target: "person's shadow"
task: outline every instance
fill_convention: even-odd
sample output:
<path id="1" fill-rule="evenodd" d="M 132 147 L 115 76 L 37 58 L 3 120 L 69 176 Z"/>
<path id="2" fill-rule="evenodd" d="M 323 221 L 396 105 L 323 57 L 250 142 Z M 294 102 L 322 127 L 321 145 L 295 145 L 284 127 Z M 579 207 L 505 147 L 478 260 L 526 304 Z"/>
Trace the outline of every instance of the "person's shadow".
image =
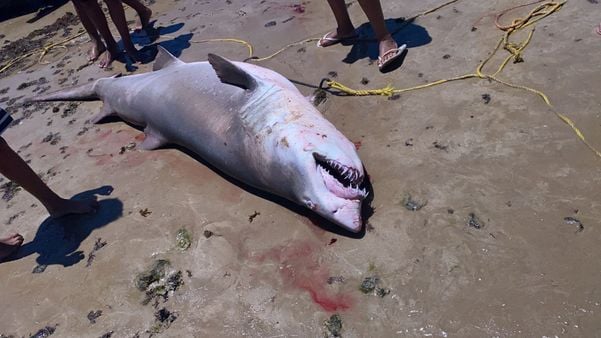
<path id="1" fill-rule="evenodd" d="M 121 217 L 123 213 L 123 203 L 118 199 L 112 198 L 99 201 L 99 206 L 95 213 L 65 216 L 58 219 L 47 218 L 40 226 L 33 240 L 22 245 L 16 253 L 7 260 L 10 261 L 20 259 L 35 253 L 40 254 L 35 261 L 39 264 L 33 272 L 42 272 L 49 265 L 61 265 L 65 267 L 71 266 L 79 262 L 84 258 L 84 254 L 79 248 L 82 242 L 95 230 L 105 226 Z M 97 195 L 110 195 L 113 189 L 110 185 L 76 194 L 72 199 L 82 199 L 91 198 Z"/>
<path id="2" fill-rule="evenodd" d="M 163 26 L 155 27 L 156 21 L 152 21 L 145 30 L 133 32 L 131 35 L 132 41 L 135 45 L 144 46 L 139 51 L 140 60 L 142 64 L 147 64 L 153 62 L 158 52 L 157 46 L 160 45 L 169 51 L 173 55 L 177 57 L 181 55 L 183 50 L 188 48 L 191 46 L 190 41 L 193 37 L 193 33 L 181 34 L 155 44 L 155 41 L 161 37 L 169 37 L 169 34 L 175 33 L 183 27 L 185 23 L 179 23 L 164 27 Z M 136 70 L 137 68 L 129 58 L 126 58 L 126 69 L 131 72 Z M 119 41 L 120 47 L 122 47 L 122 41 Z"/>
<path id="3" fill-rule="evenodd" d="M 388 30 L 399 46 L 406 44 L 408 49 L 425 45 L 433 41 L 425 28 L 414 23 L 414 20 L 406 20 L 403 18 L 397 18 L 395 19 L 387 19 L 385 22 Z M 361 59 L 368 58 L 371 60 L 377 60 L 379 55 L 379 43 L 374 37 L 374 33 L 371 24 L 365 22 L 355 30 L 359 37 L 353 41 L 352 47 L 348 54 L 342 62 L 351 64 Z M 407 53 L 406 49 L 402 56 L 387 66 L 385 72 L 393 71 L 401 66 Z"/>

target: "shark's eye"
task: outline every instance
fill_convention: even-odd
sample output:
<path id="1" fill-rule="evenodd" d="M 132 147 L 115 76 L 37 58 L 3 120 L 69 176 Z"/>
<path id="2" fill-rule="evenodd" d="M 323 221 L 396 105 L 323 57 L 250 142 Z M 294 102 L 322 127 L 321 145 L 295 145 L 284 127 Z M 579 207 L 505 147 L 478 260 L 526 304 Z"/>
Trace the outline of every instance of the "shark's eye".
<path id="1" fill-rule="evenodd" d="M 315 210 L 317 207 L 317 205 L 310 200 L 309 199 L 305 199 L 304 202 L 305 206 L 310 209 L 313 210 Z"/>

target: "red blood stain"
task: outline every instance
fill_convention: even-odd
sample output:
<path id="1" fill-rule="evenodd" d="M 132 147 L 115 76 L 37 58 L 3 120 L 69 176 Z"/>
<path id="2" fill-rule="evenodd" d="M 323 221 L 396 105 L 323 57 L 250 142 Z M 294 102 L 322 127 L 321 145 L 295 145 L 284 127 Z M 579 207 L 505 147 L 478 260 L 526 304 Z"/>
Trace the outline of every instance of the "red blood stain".
<path id="1" fill-rule="evenodd" d="M 145 138 L 145 134 L 143 133 L 138 134 L 136 137 L 135 135 L 135 140 L 140 142 L 144 140 Z"/>
<path id="2" fill-rule="evenodd" d="M 327 290 L 328 285 L 327 280 L 329 276 L 328 269 L 319 262 L 315 254 L 317 248 L 313 245 L 307 242 L 291 243 L 287 245 L 273 248 L 258 258 L 262 261 L 266 259 L 278 261 L 280 263 L 278 269 L 285 284 L 308 292 L 314 302 L 322 307 L 325 311 L 330 312 L 345 310 L 350 308 L 353 303 L 352 297 L 348 294 L 341 293 L 333 294 Z"/>
<path id="3" fill-rule="evenodd" d="M 354 145 L 357 151 L 358 150 L 359 150 L 362 145 L 362 142 L 360 141 L 356 141 L 355 143 L 354 141 Z"/>

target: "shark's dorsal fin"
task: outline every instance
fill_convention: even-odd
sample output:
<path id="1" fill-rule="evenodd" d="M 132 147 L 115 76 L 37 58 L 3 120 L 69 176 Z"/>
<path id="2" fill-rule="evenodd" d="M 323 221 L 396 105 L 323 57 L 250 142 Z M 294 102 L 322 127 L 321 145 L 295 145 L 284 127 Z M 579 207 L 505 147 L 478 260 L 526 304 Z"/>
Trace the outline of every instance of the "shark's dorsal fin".
<path id="1" fill-rule="evenodd" d="M 155 71 L 168 67 L 175 65 L 182 64 L 183 62 L 173 55 L 162 46 L 158 45 L 158 53 L 156 57 L 155 61 L 153 65 L 153 71 Z"/>
<path id="2" fill-rule="evenodd" d="M 254 77 L 238 67 L 228 60 L 220 56 L 213 54 L 208 54 L 208 60 L 215 71 L 221 82 L 239 87 L 246 90 L 254 90 L 257 86 L 257 82 Z"/>

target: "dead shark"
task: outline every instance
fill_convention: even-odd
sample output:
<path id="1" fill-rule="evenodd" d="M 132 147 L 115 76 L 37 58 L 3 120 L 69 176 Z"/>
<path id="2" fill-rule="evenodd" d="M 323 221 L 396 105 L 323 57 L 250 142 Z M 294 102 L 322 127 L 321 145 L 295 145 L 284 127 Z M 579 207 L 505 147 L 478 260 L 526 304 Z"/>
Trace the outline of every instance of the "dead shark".
<path id="1" fill-rule="evenodd" d="M 139 147 L 148 151 L 169 144 L 174 144 L 187 148 L 224 173 L 248 185 L 282 197 L 307 208 L 338 225 L 353 232 L 358 232 L 362 229 L 361 206 L 368 193 L 362 186 L 365 174 L 363 165 L 353 144 L 309 102 L 289 80 L 272 70 L 246 63 L 230 61 L 210 53 L 207 62 L 185 63 L 160 47 L 152 72 L 121 77 L 102 78 L 85 85 L 33 98 L 34 101 L 71 101 L 102 100 L 103 108 L 91 121 L 95 123 L 107 116 L 115 115 L 128 122 L 144 128 L 145 138 Z"/>

